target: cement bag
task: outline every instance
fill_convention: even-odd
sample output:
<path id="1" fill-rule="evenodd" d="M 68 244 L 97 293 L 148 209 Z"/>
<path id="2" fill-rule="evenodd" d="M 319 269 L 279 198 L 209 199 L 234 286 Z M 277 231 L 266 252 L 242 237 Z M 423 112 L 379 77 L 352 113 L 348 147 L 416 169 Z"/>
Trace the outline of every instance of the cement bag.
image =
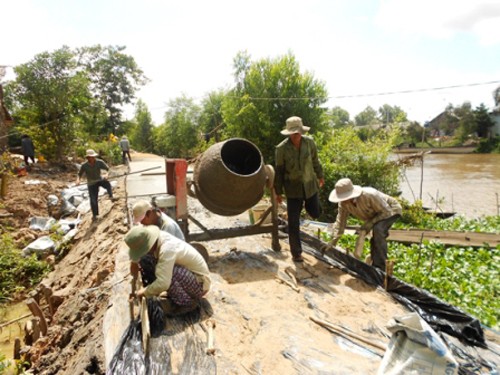
<path id="1" fill-rule="evenodd" d="M 438 375 L 442 374 L 451 375 L 458 373 L 458 364 L 448 348 L 432 328 L 416 313 L 412 313 L 401 317 L 395 317 L 389 323 L 387 328 L 392 334 L 390 342 L 381 364 L 377 373 L 379 375 L 415 375 L 419 374 L 434 375 Z"/>
<path id="2" fill-rule="evenodd" d="M 48 236 L 44 236 L 39 238 L 27 246 L 22 250 L 22 255 L 26 257 L 33 255 L 31 254 L 36 254 L 38 259 L 43 259 L 50 254 L 54 253 L 56 245 L 54 241 Z"/>

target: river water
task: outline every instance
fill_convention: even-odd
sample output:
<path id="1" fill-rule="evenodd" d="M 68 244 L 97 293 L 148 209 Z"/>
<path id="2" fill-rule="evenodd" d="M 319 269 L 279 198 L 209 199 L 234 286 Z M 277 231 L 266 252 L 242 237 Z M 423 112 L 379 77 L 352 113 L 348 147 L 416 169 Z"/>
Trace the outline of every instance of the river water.
<path id="1" fill-rule="evenodd" d="M 421 177 L 422 165 L 419 161 L 412 166 L 405 169 L 405 174 L 400 185 L 403 197 L 411 202 L 420 198 L 420 185 L 422 180 L 422 199 L 424 206 L 436 209 L 436 201 L 439 209 L 446 212 L 455 212 L 469 218 L 474 218 L 485 216 L 498 215 L 500 199 L 500 154 L 431 154 L 424 155 L 423 168 L 423 177 Z M 396 156 L 396 158 L 404 157 L 403 153 Z"/>

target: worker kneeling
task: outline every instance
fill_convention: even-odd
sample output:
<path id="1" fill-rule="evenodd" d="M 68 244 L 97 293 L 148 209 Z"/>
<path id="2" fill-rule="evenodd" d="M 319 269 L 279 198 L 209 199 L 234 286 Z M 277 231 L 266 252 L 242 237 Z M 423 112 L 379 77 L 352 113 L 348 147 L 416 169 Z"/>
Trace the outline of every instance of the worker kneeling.
<path id="1" fill-rule="evenodd" d="M 124 240 L 129 248 L 129 255 L 131 262 L 131 273 L 134 278 L 141 270 L 144 286 L 135 293 L 137 297 L 163 296 L 166 291 L 166 298 L 159 298 L 166 315 L 175 316 L 187 313 L 198 308 L 200 300 L 209 291 L 211 283 L 207 264 L 202 256 L 189 244 L 161 230 L 155 225 L 133 227 L 126 235 Z"/>

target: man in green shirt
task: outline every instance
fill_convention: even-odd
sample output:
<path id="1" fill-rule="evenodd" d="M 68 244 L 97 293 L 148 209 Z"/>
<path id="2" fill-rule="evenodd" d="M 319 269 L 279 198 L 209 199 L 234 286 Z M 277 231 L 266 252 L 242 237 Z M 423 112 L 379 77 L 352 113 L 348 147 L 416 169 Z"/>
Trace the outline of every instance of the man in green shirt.
<path id="1" fill-rule="evenodd" d="M 282 203 L 282 194 L 285 193 L 287 201 L 288 227 L 290 248 L 294 262 L 303 262 L 300 235 L 300 214 L 304 205 L 308 214 L 314 218 L 318 218 L 321 213 L 321 208 L 318 194 L 320 189 L 324 184 L 323 172 L 318 157 L 316 144 L 312 138 L 304 135 L 311 127 L 304 126 L 300 117 L 293 116 L 286 120 L 286 127 L 280 133 L 289 137 L 276 146 L 276 165 L 275 188 L 278 203 Z"/>
<path id="2" fill-rule="evenodd" d="M 78 173 L 76 184 L 79 185 L 81 177 L 85 174 L 87 180 L 87 184 L 91 208 L 93 215 L 93 221 L 97 220 L 99 215 L 98 198 L 99 188 L 102 186 L 107 192 L 112 201 L 116 200 L 113 196 L 111 184 L 107 179 L 107 176 L 101 176 L 101 170 L 109 171 L 108 165 L 102 160 L 97 158 L 98 154 L 90 148 L 86 153 L 87 162 L 82 164 Z"/>

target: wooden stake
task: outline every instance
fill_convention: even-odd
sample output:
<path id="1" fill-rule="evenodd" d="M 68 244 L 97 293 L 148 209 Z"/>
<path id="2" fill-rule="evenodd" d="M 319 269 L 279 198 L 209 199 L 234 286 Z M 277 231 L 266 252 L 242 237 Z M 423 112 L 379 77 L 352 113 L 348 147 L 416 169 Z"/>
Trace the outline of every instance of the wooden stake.
<path id="1" fill-rule="evenodd" d="M 214 320 L 209 319 L 207 322 L 208 326 L 207 333 L 207 343 L 206 354 L 209 355 L 214 355 L 215 353 L 214 340 L 214 329 L 216 325 Z"/>
<path id="2" fill-rule="evenodd" d="M 26 302 L 26 303 L 32 314 L 40 319 L 40 329 L 43 336 L 47 336 L 47 323 L 43 313 L 38 304 L 33 298 L 29 298 Z"/>
<path id="3" fill-rule="evenodd" d="M 276 281 L 283 283 L 287 285 L 291 288 L 298 293 L 300 292 L 300 289 L 294 285 L 293 284 L 293 283 L 278 276 L 276 276 Z"/>

